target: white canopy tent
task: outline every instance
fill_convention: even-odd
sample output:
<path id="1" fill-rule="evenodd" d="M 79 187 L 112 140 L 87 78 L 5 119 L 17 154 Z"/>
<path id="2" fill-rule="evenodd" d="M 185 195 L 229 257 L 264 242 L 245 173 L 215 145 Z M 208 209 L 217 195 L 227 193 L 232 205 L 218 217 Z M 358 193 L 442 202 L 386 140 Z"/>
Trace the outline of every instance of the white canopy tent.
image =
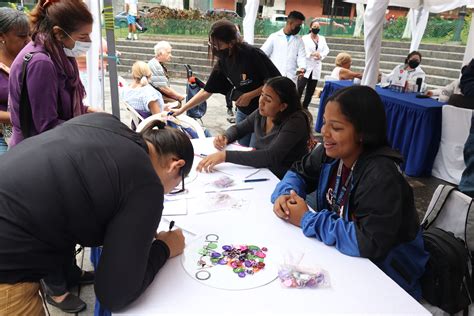
<path id="1" fill-rule="evenodd" d="M 258 11 L 259 5 L 259 0 L 247 0 L 247 2 L 245 6 L 245 16 L 243 20 L 243 29 L 244 39 L 248 44 L 253 45 L 254 43 L 254 33 L 255 23 Z"/>
<path id="2" fill-rule="evenodd" d="M 110 89 L 112 108 L 112 114 L 120 119 L 120 113 L 118 93 L 117 60 L 115 48 L 114 25 L 114 18 L 112 0 L 85 0 L 94 19 L 93 29 L 91 36 L 92 44 L 86 56 L 87 64 L 88 81 L 86 87 L 87 94 L 85 103 L 91 106 L 103 109 L 105 108 L 104 90 L 104 66 L 99 67 L 99 62 L 102 62 L 102 58 L 108 58 Z M 102 50 L 102 7 L 104 16 L 103 24 L 105 25 L 107 42 L 107 56 L 103 57 L 104 53 Z"/>
<path id="3" fill-rule="evenodd" d="M 374 87 L 377 82 L 381 47 L 383 22 L 386 10 L 389 5 L 406 7 L 414 9 L 412 14 L 416 15 L 412 19 L 412 43 L 411 48 L 418 48 L 420 42 L 424 32 L 428 18 L 429 12 L 438 13 L 452 10 L 465 5 L 470 5 L 474 4 L 474 0 L 453 0 L 449 1 L 441 0 L 370 0 L 366 1 L 358 0 L 345 0 L 345 2 L 358 3 L 368 3 L 364 17 L 365 61 L 365 67 L 362 84 Z M 474 57 L 472 45 L 474 42 L 474 32 L 470 32 L 468 44 L 464 59 L 469 60 Z"/>

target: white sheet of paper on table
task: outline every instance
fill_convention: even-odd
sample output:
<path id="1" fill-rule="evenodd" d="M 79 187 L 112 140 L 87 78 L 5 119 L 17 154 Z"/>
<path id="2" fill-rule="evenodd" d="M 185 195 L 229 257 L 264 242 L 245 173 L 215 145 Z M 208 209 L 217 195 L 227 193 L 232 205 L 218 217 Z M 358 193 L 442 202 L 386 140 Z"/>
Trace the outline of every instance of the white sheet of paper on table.
<path id="1" fill-rule="evenodd" d="M 162 216 L 167 216 L 174 215 L 172 216 L 181 215 L 187 215 L 187 203 L 188 205 L 187 199 L 179 199 L 175 200 L 171 200 L 165 201 Z"/>

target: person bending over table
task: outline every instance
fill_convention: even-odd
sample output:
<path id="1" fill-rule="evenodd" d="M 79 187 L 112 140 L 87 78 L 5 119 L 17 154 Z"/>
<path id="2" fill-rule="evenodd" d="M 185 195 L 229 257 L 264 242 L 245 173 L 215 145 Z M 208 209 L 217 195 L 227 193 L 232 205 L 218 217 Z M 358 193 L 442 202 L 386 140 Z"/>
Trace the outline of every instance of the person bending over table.
<path id="1" fill-rule="evenodd" d="M 207 100 L 214 93 L 220 93 L 224 95 L 228 93 L 232 93 L 231 98 L 237 106 L 236 121 L 238 123 L 242 121 L 258 108 L 258 100 L 265 80 L 272 77 L 279 76 L 280 73 L 270 59 L 260 49 L 243 42 L 241 37 L 233 23 L 227 20 L 219 20 L 212 25 L 209 34 L 209 48 L 213 58 L 217 57 L 218 61 L 214 66 L 209 78 L 204 88 L 179 109 L 172 109 L 175 116 L 179 115 Z M 252 135 L 248 135 L 242 135 L 238 142 L 244 146 L 254 146 Z"/>
<path id="2" fill-rule="evenodd" d="M 179 130 L 165 128 L 163 122 L 153 121 L 138 135 L 113 116 L 105 113 L 95 113 L 77 117 L 52 130 L 26 140 L 4 154 L 0 160 L 0 255 L 0 314 L 31 315 L 44 315 L 41 299 L 38 292 L 40 279 L 70 260 L 70 249 L 78 243 L 87 247 L 104 245 L 95 279 L 95 293 L 101 304 L 111 311 L 116 311 L 128 305 L 143 293 L 168 259 L 182 253 L 184 246 L 184 237 L 181 230 L 156 233 L 162 214 L 164 194 L 170 192 L 190 171 L 194 157 L 192 144 L 187 136 Z M 8 292 L 10 299 L 6 300 Z"/>
<path id="3" fill-rule="evenodd" d="M 352 86 L 338 91 L 328 99 L 324 116 L 324 124 L 322 130 L 324 146 L 317 147 L 310 153 L 294 164 L 274 190 L 270 200 L 274 203 L 274 213 L 280 218 L 301 227 L 305 236 L 315 238 L 347 255 L 369 258 L 383 271 L 416 299 L 421 298 L 420 278 L 423 274 L 428 255 L 424 248 L 412 190 L 399 168 L 402 156 L 387 146 L 386 131 L 386 118 L 383 104 L 375 90 L 364 86 Z M 307 193 L 317 190 L 317 212 L 310 211 L 304 199 Z"/>
<path id="4" fill-rule="evenodd" d="M 197 165 L 198 171 L 212 171 L 213 167 L 223 162 L 229 162 L 248 166 L 269 168 L 277 177 L 282 178 L 293 162 L 304 156 L 308 151 L 308 142 L 311 137 L 310 113 L 303 109 L 294 83 L 290 78 L 280 76 L 268 80 L 263 87 L 259 102 L 259 108 L 243 121 L 229 128 L 224 135 L 217 136 L 214 141 L 215 148 L 222 150 L 206 157 Z M 226 145 L 233 142 L 242 136 L 251 132 L 255 133 L 255 151 L 223 151 Z"/>

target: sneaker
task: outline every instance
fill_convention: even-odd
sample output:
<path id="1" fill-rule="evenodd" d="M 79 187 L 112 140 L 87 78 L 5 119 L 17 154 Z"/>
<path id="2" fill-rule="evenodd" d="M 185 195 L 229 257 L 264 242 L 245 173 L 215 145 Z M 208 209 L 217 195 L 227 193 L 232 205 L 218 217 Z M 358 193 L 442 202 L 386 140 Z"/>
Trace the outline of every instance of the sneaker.
<path id="1" fill-rule="evenodd" d="M 234 124 L 236 121 L 234 117 L 228 117 L 227 120 L 229 123 Z"/>
<path id="2" fill-rule="evenodd" d="M 138 40 L 138 38 L 137 34 L 134 34 L 133 36 L 133 40 Z"/>
<path id="3" fill-rule="evenodd" d="M 232 108 L 228 108 L 227 110 L 227 114 L 229 117 L 233 117 L 234 116 L 234 112 L 233 112 Z"/>
<path id="4" fill-rule="evenodd" d="M 48 295 L 46 295 L 46 301 L 51 305 L 56 307 L 64 312 L 69 313 L 77 313 L 85 309 L 87 305 L 84 301 L 77 296 L 73 294 L 69 293 L 63 301 L 59 303 L 55 301 Z"/>
<path id="5" fill-rule="evenodd" d="M 95 279 L 95 275 L 94 271 L 82 271 L 82 274 L 80 278 L 79 279 L 78 284 L 82 285 L 93 284 Z"/>
<path id="6" fill-rule="evenodd" d="M 126 39 L 127 40 L 132 40 L 132 38 L 127 36 Z"/>

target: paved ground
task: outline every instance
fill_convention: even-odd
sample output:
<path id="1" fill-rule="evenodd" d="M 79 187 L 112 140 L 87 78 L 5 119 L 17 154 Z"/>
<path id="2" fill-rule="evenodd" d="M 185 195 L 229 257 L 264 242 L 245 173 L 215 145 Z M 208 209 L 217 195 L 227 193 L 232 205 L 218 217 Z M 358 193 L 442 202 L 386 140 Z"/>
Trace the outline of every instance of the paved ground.
<path id="1" fill-rule="evenodd" d="M 225 100 L 224 96 L 215 94 L 208 101 L 208 109 L 206 115 L 202 118 L 204 126 L 210 130 L 213 135 L 217 135 L 230 126 L 226 119 L 226 113 Z M 407 178 L 414 191 L 416 206 L 421 218 L 424 214 L 431 198 L 432 194 L 438 185 L 445 182 L 433 177 L 428 178 Z M 93 315 L 95 298 L 93 286 L 85 286 L 79 289 L 75 289 L 71 292 L 78 294 L 88 304 L 87 309 L 78 315 Z M 92 268 L 89 258 L 89 251 L 87 248 L 85 252 L 81 253 L 78 258 L 78 261 L 85 270 L 91 270 Z M 123 104 L 121 104 L 121 120 L 125 123 L 130 124 L 130 118 Z M 173 87 L 179 92 L 185 94 L 185 89 L 184 82 L 174 82 Z M 106 111 L 111 112 L 110 95 L 108 87 L 106 87 L 106 99 L 108 103 L 106 106 Z M 315 98 L 310 106 L 310 111 L 314 116 L 317 110 L 316 105 L 320 100 Z M 57 316 L 62 315 L 68 315 L 49 305 L 51 315 Z"/>

